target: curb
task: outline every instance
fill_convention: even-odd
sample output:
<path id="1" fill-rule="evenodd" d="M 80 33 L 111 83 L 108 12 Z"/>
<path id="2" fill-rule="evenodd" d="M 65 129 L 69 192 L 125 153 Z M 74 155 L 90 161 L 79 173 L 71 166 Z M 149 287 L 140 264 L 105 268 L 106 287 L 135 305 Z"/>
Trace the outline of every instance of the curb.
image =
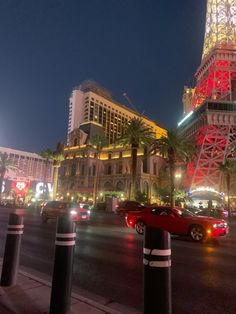
<path id="1" fill-rule="evenodd" d="M 99 303 L 91 298 L 88 298 L 77 293 L 72 291 L 71 298 L 72 298 L 78 301 L 89 305 L 107 314 L 138 314 L 142 313 L 138 311 L 133 308 L 117 303 L 114 301 L 94 294 L 95 298 L 96 298 L 101 301 Z M 39 277 L 40 273 L 38 273 L 38 276 L 31 273 L 31 271 L 34 272 L 34 270 L 30 269 L 22 270 L 20 267 L 26 268 L 25 267 L 21 265 L 19 268 L 18 273 L 29 278 L 42 284 L 50 288 L 51 288 L 51 282 L 45 279 L 43 279 Z M 1 257 L 0 259 L 0 267 L 2 267 L 2 263 L 3 259 Z M 41 274 L 47 277 L 49 276 L 45 274 L 44 274 Z M 73 291 L 73 287 L 72 285 L 72 289 Z M 89 290 L 88 293 L 90 294 Z"/>
<path id="2" fill-rule="evenodd" d="M 71 297 L 72 297 L 77 300 L 90 305 L 97 309 L 104 311 L 105 313 L 114 314 L 123 314 L 122 312 L 114 310 L 108 307 L 97 302 L 82 296 L 77 294 L 77 293 L 72 292 Z M 47 281 L 29 273 L 21 270 L 19 270 L 19 272 L 20 274 L 38 282 L 39 282 L 46 286 L 51 288 L 51 283 Z"/>

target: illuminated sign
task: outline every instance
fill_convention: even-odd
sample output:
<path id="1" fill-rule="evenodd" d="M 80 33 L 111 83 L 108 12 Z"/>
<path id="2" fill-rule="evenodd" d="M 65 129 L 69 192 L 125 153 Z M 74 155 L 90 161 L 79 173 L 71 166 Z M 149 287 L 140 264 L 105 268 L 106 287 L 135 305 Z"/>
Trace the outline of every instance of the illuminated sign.
<path id="1" fill-rule="evenodd" d="M 29 183 L 24 181 L 13 181 L 11 185 L 12 189 L 14 189 L 18 195 L 24 195 L 29 187 Z"/>
<path id="2" fill-rule="evenodd" d="M 197 188 L 196 189 L 191 191 L 191 193 L 198 192 L 202 192 L 200 191 L 207 192 L 211 192 L 219 194 L 219 192 L 214 189 L 214 188 L 206 186 L 202 186 Z"/>
<path id="3" fill-rule="evenodd" d="M 41 194 L 43 194 L 44 184 L 43 182 L 40 182 L 36 184 L 36 195 L 39 196 Z M 51 183 L 47 183 L 47 188 L 50 194 L 51 192 L 52 194 L 52 185 Z"/>

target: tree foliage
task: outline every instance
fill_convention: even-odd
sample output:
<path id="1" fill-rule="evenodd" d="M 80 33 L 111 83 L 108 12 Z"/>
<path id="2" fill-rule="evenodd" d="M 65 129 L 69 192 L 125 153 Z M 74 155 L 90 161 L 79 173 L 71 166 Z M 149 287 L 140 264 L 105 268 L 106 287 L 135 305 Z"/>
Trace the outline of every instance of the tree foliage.
<path id="1" fill-rule="evenodd" d="M 176 168 L 176 165 L 182 163 L 186 163 L 192 160 L 195 155 L 196 151 L 195 144 L 193 140 L 182 135 L 176 130 L 168 131 L 166 136 L 163 136 L 155 140 L 149 151 L 149 154 L 159 153 L 165 160 L 169 169 L 170 175 L 170 203 L 173 207 L 175 202 L 174 199 L 174 195 L 175 185 L 174 181 Z"/>
<path id="2" fill-rule="evenodd" d="M 146 125 L 141 117 L 133 117 L 128 123 L 125 128 L 122 136 L 120 140 L 118 140 L 118 144 L 120 144 L 124 146 L 129 146 L 131 149 L 131 173 L 132 177 L 131 186 L 131 198 L 134 199 L 137 191 L 136 190 L 136 185 L 135 183 L 137 175 L 137 153 L 139 148 L 143 147 L 148 146 L 153 142 L 154 138 L 154 134 L 150 127 Z"/>

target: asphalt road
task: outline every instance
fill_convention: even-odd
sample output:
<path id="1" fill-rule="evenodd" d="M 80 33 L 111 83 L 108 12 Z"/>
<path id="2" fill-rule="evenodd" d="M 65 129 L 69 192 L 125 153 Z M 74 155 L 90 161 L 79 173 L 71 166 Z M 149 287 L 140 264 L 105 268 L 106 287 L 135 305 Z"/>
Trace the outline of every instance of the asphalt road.
<path id="1" fill-rule="evenodd" d="M 73 284 L 77 292 L 98 295 L 142 311 L 143 296 L 142 289 L 142 257 L 143 238 L 130 229 L 126 228 L 123 218 L 113 214 L 103 213 L 93 213 L 90 225 L 79 225 L 76 230 L 77 234 L 74 261 Z M 231 227 L 230 235 L 226 238 L 220 240 L 219 243 L 209 242 L 202 244 L 194 243 L 186 238 L 172 238 L 171 244 L 172 248 L 172 286 L 173 314 L 205 313 L 209 314 L 218 313 L 236 313 L 235 295 L 236 291 L 236 222 Z M 33 209 L 25 211 L 24 221 L 25 225 L 24 234 L 22 238 L 21 256 L 20 265 L 51 276 L 53 269 L 55 231 L 56 227 L 55 221 L 50 221 L 46 224 L 42 224 L 38 211 Z M 4 252 L 5 238 L 9 209 L 0 208 L 0 257 Z"/>

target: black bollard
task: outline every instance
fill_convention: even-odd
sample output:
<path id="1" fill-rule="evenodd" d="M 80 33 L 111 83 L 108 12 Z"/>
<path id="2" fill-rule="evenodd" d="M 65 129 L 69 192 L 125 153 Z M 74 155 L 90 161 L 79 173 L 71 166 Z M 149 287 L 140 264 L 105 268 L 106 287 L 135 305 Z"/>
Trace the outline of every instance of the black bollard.
<path id="1" fill-rule="evenodd" d="M 170 235 L 166 230 L 159 229 L 152 227 L 145 227 L 145 234 L 144 247 L 143 249 L 144 257 L 143 261 L 144 265 L 144 314 L 172 314 L 171 288 L 171 258 L 170 239 Z"/>
<path id="2" fill-rule="evenodd" d="M 19 264 L 19 260 L 21 241 L 21 236 L 23 233 L 24 224 L 23 226 L 23 216 L 12 212 L 9 216 L 8 228 L 7 233 L 5 248 L 3 263 L 2 269 L 1 282 L 1 286 L 11 286 L 16 284 Z"/>
<path id="3" fill-rule="evenodd" d="M 66 214 L 58 218 L 57 223 L 57 229 L 55 245 L 55 249 L 54 266 L 52 284 L 51 296 L 50 309 L 50 314 L 66 314 L 70 310 L 72 282 L 73 262 L 74 249 L 76 233 L 75 232 L 75 225 L 70 218 L 68 214 Z"/>

